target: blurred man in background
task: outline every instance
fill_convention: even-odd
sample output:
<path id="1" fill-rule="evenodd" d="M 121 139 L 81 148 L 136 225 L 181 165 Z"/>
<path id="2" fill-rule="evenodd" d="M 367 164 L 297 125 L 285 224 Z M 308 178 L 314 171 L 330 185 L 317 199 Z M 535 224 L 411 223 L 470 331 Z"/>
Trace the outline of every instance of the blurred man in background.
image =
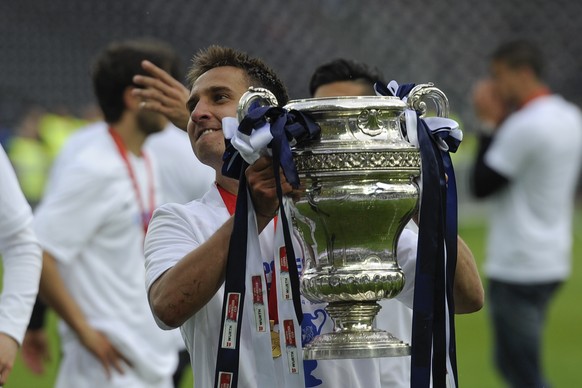
<path id="1" fill-rule="evenodd" d="M 347 59 L 340 58 L 319 66 L 314 72 L 309 83 L 309 89 L 312 97 L 363 96 L 375 96 L 374 85 L 377 81 L 385 85 L 385 80 L 378 69 L 369 67 L 362 63 Z M 376 325 L 379 329 L 388 331 L 404 342 L 411 344 L 412 309 L 396 299 L 385 299 L 380 301 L 381 308 L 376 318 Z M 410 386 L 410 356 L 386 357 L 371 361 L 378 364 L 376 371 L 382 387 L 400 387 L 404 388 Z M 317 363 L 317 361 L 307 360 L 304 363 Z"/>
<path id="2" fill-rule="evenodd" d="M 582 159 L 582 119 L 579 109 L 551 91 L 543 81 L 543 58 L 538 48 L 529 41 L 513 41 L 500 46 L 491 56 L 491 79 L 477 84 L 474 93 L 475 109 L 484 129 L 480 139 L 480 147 L 473 171 L 472 188 L 474 195 L 480 198 L 489 197 L 491 202 L 490 225 L 485 268 L 489 281 L 488 297 L 495 342 L 495 363 L 503 378 L 513 387 L 549 387 L 543 373 L 541 344 L 547 309 L 556 291 L 569 275 L 571 270 L 572 220 L 574 212 L 574 197 Z"/>
<path id="3" fill-rule="evenodd" d="M 161 202 L 186 203 L 202 196 L 214 181 L 214 171 L 201 163 L 192 154 L 192 150 L 187 134 L 170 123 L 160 132 L 148 135 L 143 148 L 155 157 L 158 165 L 160 190 L 163 194 Z M 35 373 L 40 374 L 44 373 L 44 364 L 49 358 L 48 341 L 44 330 L 45 322 L 45 307 L 40 300 L 37 300 L 23 345 L 23 358 L 27 366 Z M 181 349 L 179 356 L 179 365 L 173 377 L 175 387 L 178 387 L 184 373 L 190 364 L 189 357 L 179 333 L 175 331 L 176 342 Z M 107 128 L 107 124 L 101 120 L 79 130 L 95 131 L 97 127 Z M 164 71 L 149 61 L 144 60 L 144 71 Z M 146 101 L 139 97 L 137 93 L 133 93 L 135 97 L 140 99 L 140 107 L 143 108 Z M 187 89 L 182 105 L 184 108 L 188 95 Z M 173 75 L 179 78 L 179 73 L 175 69 Z M 135 78 L 145 77 L 145 73 L 135 76 Z M 169 77 L 169 73 L 164 73 Z"/>
<path id="4" fill-rule="evenodd" d="M 162 115 L 144 112 L 139 109 L 140 99 L 133 96 L 133 75 L 141 71 L 141 60 L 148 59 L 173 74 L 179 66 L 174 51 L 162 43 L 147 41 L 113 43 L 99 55 L 93 70 L 93 82 L 96 95 L 108 125 L 97 125 L 72 135 L 55 162 L 44 198 L 38 208 L 34 225 L 44 251 L 44 264 L 40 285 L 40 294 L 65 322 L 61 330 L 62 356 L 56 387 L 172 387 L 171 377 L 177 362 L 177 349 L 172 337 L 158 329 L 152 319 L 143 285 L 144 273 L 143 239 L 154 207 L 163 202 L 156 160 L 142 150 L 145 140 L 151 134 L 160 132 L 168 122 Z"/>

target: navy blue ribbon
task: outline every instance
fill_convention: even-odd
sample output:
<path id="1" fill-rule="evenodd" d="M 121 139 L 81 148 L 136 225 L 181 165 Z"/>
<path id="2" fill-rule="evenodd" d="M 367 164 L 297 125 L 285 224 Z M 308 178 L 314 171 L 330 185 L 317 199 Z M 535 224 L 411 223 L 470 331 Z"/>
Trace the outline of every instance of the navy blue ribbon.
<path id="1" fill-rule="evenodd" d="M 429 388 L 432 369 L 433 387 L 438 388 L 446 386 L 446 357 L 448 352 L 456 385 L 458 386 L 455 335 L 453 290 L 457 251 L 457 201 L 455 176 L 449 152 L 455 152 L 460 142 L 446 131 L 432 131 L 417 112 L 417 131 L 421 157 L 422 179 L 423 186 L 419 219 L 419 230 L 413 310 L 411 371 L 411 388 Z M 395 94 L 402 99 L 407 96 L 415 85 L 411 84 L 399 85 Z M 375 88 L 379 94 L 394 95 L 386 86 L 376 83 Z M 449 149 L 445 152 L 440 146 L 437 137 L 445 141 Z M 448 320 L 450 340 L 448 350 L 446 345 L 447 331 Z M 447 301 L 449 306 L 448 317 L 445 308 Z"/>
<path id="2" fill-rule="evenodd" d="M 245 170 L 248 164 L 243 160 L 240 166 L 239 187 L 234 218 L 233 233 L 229 243 L 229 251 L 226 266 L 225 287 L 221 320 L 221 328 L 218 346 L 217 361 L 215 371 L 215 388 L 219 388 L 221 383 L 219 375 L 222 372 L 231 373 L 230 381 L 231 383 L 230 388 L 236 388 L 238 385 L 238 381 L 240 338 L 244 306 L 245 288 L 245 279 L 247 239 L 248 235 L 247 224 L 248 218 L 248 207 Z M 228 307 L 228 297 L 229 293 L 240 293 L 238 313 L 236 339 L 236 346 L 234 349 L 222 347 L 224 332 L 224 324 Z"/>
<path id="3" fill-rule="evenodd" d="M 298 144 L 304 141 L 319 138 L 320 128 L 311 118 L 298 111 L 290 111 L 277 107 L 258 107 L 251 110 L 240 123 L 238 130 L 249 137 L 253 130 L 269 122 L 271 134 L 273 138 L 269 146 L 272 151 L 273 167 L 280 207 L 280 214 L 286 248 L 293 299 L 294 309 L 299 323 L 301 323 L 303 315 L 301 307 L 298 270 L 290 232 L 283 204 L 283 197 L 279 173 L 279 169 L 282 168 L 286 178 L 293 188 L 298 189 L 300 184 L 298 173 L 292 158 L 291 144 Z M 236 335 L 237 343 L 236 349 L 222 348 L 223 331 L 221 327 L 215 377 L 215 387 L 219 386 L 219 372 L 232 373 L 231 387 L 238 387 L 239 348 L 245 290 L 246 254 L 248 227 L 247 185 L 245 171 L 248 165 L 230 142 L 226 140 L 227 146 L 223 158 L 222 174 L 240 180 L 232 233 L 226 267 L 225 294 L 223 301 L 222 324 L 223 326 L 227 312 L 228 292 L 240 293 L 239 322 Z"/>

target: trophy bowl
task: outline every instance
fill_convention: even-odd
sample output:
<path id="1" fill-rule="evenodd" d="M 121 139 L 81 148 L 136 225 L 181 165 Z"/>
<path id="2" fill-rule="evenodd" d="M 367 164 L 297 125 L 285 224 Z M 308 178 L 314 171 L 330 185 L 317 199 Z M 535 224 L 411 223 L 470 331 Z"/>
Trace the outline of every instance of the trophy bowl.
<path id="1" fill-rule="evenodd" d="M 419 200 L 419 188 L 415 181 L 420 175 L 420 150 L 406 140 L 401 127 L 401 119 L 408 104 L 396 97 L 370 96 L 322 98 L 291 101 L 285 108 L 308 113 L 321 128 L 321 139 L 293 147 L 293 158 L 306 195 L 295 203 L 294 225 L 302 241 L 306 257 L 301 283 L 302 294 L 313 303 L 328 303 L 326 310 L 334 322 L 334 332 L 318 336 L 304 348 L 304 358 L 311 359 L 364 358 L 410 355 L 410 346 L 387 332 L 374 328 L 374 320 L 380 308 L 379 299 L 395 297 L 404 287 L 406 277 L 397 262 L 396 251 L 399 236 L 417 209 Z"/>

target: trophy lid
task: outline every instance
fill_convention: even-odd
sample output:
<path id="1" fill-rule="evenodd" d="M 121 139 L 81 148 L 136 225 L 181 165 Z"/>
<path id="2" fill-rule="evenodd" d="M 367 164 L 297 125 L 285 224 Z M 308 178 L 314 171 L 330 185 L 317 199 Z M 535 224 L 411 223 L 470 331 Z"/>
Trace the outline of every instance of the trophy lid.
<path id="1" fill-rule="evenodd" d="M 373 109 L 387 111 L 394 111 L 395 115 L 399 114 L 407 107 L 406 103 L 397 97 L 389 96 L 343 96 L 339 97 L 329 97 L 315 98 L 292 100 L 284 107 L 289 110 L 291 109 L 305 111 L 314 114 L 329 112 L 334 112 L 337 114 L 343 111 L 346 113 L 351 112 L 360 112 L 365 109 Z"/>

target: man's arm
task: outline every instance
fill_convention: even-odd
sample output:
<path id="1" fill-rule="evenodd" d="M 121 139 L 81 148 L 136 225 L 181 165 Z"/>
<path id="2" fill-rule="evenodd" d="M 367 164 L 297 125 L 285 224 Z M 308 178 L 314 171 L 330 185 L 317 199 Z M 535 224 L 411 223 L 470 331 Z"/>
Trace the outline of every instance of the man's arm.
<path id="1" fill-rule="evenodd" d="M 492 141 L 492 137 L 481 135 L 479 139 L 479 148 L 476 160 L 470 178 L 470 185 L 473 195 L 478 198 L 483 198 L 493 194 L 503 188 L 509 183 L 509 179 L 490 168 L 485 162 L 485 155 Z"/>
<path id="2" fill-rule="evenodd" d="M 129 361 L 112 345 L 104 334 L 93 329 L 89 324 L 79 306 L 68 291 L 58 270 L 55 258 L 49 253 L 45 251 L 43 254 L 43 267 L 41 276 L 39 293 L 44 302 L 54 310 L 76 333 L 81 343 L 99 359 L 105 369 L 107 374 L 110 375 L 110 367 L 115 368 L 118 372 L 123 373 L 121 363 L 122 361 L 130 365 Z"/>
<path id="3" fill-rule="evenodd" d="M 156 317 L 169 327 L 178 327 L 207 304 L 216 293 L 224 281 L 229 242 L 233 227 L 233 216 L 219 228 L 209 239 L 187 254 L 174 266 L 162 274 L 151 286 L 148 295 L 152 309 Z"/>
<path id="4" fill-rule="evenodd" d="M 459 314 L 476 312 L 482 308 L 484 303 L 484 290 L 472 252 L 462 239 L 458 237 L 458 243 L 457 262 L 455 272 L 455 279 L 453 291 L 453 295 L 455 307 L 455 313 Z"/>
<path id="5" fill-rule="evenodd" d="M 232 216 L 228 221 L 219 228 L 209 239 L 187 254 L 174 266 L 162 274 L 151 286 L 149 292 L 149 299 L 155 316 L 169 327 L 178 327 L 207 304 L 220 288 L 225 278 L 225 272 L 230 238 L 233 230 L 234 220 Z M 278 207 L 278 202 L 271 158 L 263 156 L 247 169 L 246 175 L 253 199 L 259 233 L 267 226 L 274 216 Z M 292 190 L 281 171 L 281 179 L 284 194 L 291 194 Z M 154 238 L 148 234 L 148 238 Z"/>
<path id="6" fill-rule="evenodd" d="M 42 302 L 41 298 L 37 297 L 27 329 L 23 340 L 21 354 L 25 364 L 34 374 L 44 374 L 44 363 L 50 361 L 50 355 L 49 344 L 45 330 L 45 320 L 47 312 L 47 308 L 46 304 Z"/>
<path id="7" fill-rule="evenodd" d="M 508 109 L 497 94 L 493 84 L 490 80 L 483 80 L 476 84 L 473 91 L 473 102 L 476 115 L 481 122 L 481 128 L 479 136 L 479 148 L 470 179 L 470 187 L 474 196 L 478 198 L 484 198 L 498 191 L 507 185 L 509 181 L 506 177 L 500 174 L 488 166 L 485 161 L 485 156 L 497 129 L 508 114 Z"/>

